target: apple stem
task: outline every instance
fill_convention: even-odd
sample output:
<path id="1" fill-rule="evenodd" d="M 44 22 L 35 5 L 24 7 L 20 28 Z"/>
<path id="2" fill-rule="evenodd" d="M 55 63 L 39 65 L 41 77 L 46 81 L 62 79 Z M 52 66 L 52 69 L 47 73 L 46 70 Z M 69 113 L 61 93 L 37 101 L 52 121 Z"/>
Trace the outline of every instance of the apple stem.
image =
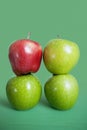
<path id="1" fill-rule="evenodd" d="M 58 34 L 57 37 L 59 39 L 62 37 Z"/>
<path id="2" fill-rule="evenodd" d="M 28 39 L 30 39 L 31 32 L 28 32 L 27 40 Z"/>

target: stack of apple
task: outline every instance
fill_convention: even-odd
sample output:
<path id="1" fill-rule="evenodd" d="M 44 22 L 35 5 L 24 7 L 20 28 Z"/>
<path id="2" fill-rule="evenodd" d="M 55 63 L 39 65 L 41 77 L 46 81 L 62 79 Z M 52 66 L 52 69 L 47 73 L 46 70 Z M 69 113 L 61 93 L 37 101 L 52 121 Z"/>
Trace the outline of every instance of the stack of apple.
<path id="1" fill-rule="evenodd" d="M 12 43 L 9 48 L 9 58 L 12 68 L 13 72 L 17 75 L 16 76 L 12 78 L 7 82 L 6 91 L 7 96 L 9 101 L 13 107 L 14 108 L 18 110 L 24 110 L 29 109 L 35 106 L 39 101 L 41 96 L 42 88 L 40 81 L 33 75 L 31 74 L 37 72 L 39 70 L 42 57 L 42 49 L 39 43 L 36 42 L 32 40 L 28 39 L 20 39 L 22 40 L 18 40 Z"/>
<path id="2" fill-rule="evenodd" d="M 80 55 L 80 51 L 78 45 L 75 43 L 71 41 L 63 39 L 54 39 L 50 41 L 49 41 L 47 45 L 44 49 L 43 56 L 43 58 L 45 65 L 49 72 L 54 73 L 51 75 L 53 75 L 46 83 L 44 89 L 45 94 L 48 101 L 51 106 L 56 109 L 63 110 L 67 110 L 73 107 L 78 97 L 79 87 L 78 88 L 78 83 L 76 79 L 73 75 L 69 74 L 68 74 L 77 63 L 79 59 Z"/>

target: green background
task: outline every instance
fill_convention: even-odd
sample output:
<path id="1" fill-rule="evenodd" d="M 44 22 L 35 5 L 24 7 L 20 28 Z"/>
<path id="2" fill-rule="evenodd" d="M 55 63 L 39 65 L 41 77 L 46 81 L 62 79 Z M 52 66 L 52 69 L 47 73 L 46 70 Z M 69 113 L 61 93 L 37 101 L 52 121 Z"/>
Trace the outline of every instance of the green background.
<path id="1" fill-rule="evenodd" d="M 87 40 L 87 1 L 85 0 L 6 0 L 0 0 L 0 130 L 14 130 L 19 129 L 24 130 L 37 130 L 35 129 L 42 130 L 47 129 L 58 130 L 87 130 L 87 90 L 86 76 L 87 66 L 86 58 Z M 79 83 L 79 85 L 80 91 L 78 100 L 76 104 L 71 110 L 67 111 L 59 111 L 51 108 L 48 104 L 43 93 L 40 103 L 37 106 L 30 110 L 24 111 L 17 111 L 11 108 L 6 96 L 6 84 L 9 78 L 10 78 L 15 75 L 14 74 L 11 69 L 11 67 L 8 58 L 8 49 L 10 44 L 15 40 L 19 39 L 26 38 L 29 31 L 31 32 L 31 39 L 37 41 L 41 44 L 43 49 L 46 45 L 48 41 L 52 39 L 57 37 L 59 34 L 62 38 L 70 40 L 75 42 L 79 45 L 81 54 L 79 62 L 77 65 L 70 73 L 74 75 L 77 79 Z M 43 88 L 45 83 L 48 80 L 51 75 L 46 69 L 43 63 L 43 61 L 40 68 L 40 70 L 35 74 L 41 81 Z"/>

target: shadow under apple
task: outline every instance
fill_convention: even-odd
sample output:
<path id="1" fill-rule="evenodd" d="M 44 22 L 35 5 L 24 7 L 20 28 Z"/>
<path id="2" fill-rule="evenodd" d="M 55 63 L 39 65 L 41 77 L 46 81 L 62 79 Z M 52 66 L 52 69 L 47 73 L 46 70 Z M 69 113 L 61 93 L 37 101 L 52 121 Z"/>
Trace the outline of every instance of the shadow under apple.
<path id="1" fill-rule="evenodd" d="M 0 101 L 0 105 L 4 106 L 3 107 L 11 109 L 12 108 L 9 102 L 7 102 L 9 101 L 3 98 L 1 98 Z"/>
<path id="2" fill-rule="evenodd" d="M 40 104 L 43 106 L 50 108 L 50 106 L 48 102 L 45 97 L 42 96 L 41 101 L 40 99 Z"/>

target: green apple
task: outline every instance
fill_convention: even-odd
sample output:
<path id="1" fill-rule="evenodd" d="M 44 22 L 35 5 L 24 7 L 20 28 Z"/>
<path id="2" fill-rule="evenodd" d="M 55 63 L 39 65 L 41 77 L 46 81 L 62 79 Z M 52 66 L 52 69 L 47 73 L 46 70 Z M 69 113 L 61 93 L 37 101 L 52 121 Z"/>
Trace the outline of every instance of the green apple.
<path id="1" fill-rule="evenodd" d="M 30 74 L 28 75 L 24 75 L 11 78 L 7 83 L 6 88 L 6 93 L 9 101 L 13 107 L 14 108 L 18 110 L 24 110 L 29 109 L 35 106 L 39 101 L 41 96 L 42 88 L 40 83 L 38 79 L 34 76 Z"/>
<path id="2" fill-rule="evenodd" d="M 46 67 L 48 70 L 49 71 L 54 74 L 63 74 L 67 73 L 76 65 L 78 61 L 80 56 L 80 52 L 79 48 L 77 44 L 71 41 L 66 40 L 62 39 L 54 39 L 50 41 L 49 41 L 47 45 L 44 49 L 43 55 L 43 59 Z"/>
<path id="3" fill-rule="evenodd" d="M 78 87 L 78 83 L 75 77 L 69 74 L 65 74 L 67 75 L 56 75 L 50 78 L 46 83 L 44 89 L 45 94 L 48 101 L 50 105 L 54 108 L 61 110 L 67 110 L 73 107 L 77 100 L 78 96 L 79 89 Z"/>

